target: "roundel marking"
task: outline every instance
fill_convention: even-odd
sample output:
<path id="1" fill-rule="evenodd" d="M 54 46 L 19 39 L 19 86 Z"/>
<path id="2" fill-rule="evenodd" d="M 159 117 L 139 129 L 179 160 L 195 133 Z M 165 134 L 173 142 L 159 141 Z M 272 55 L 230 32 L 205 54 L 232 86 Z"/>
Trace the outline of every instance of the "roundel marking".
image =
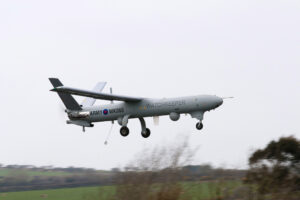
<path id="1" fill-rule="evenodd" d="M 108 109 L 104 109 L 103 111 L 103 115 L 108 115 Z"/>

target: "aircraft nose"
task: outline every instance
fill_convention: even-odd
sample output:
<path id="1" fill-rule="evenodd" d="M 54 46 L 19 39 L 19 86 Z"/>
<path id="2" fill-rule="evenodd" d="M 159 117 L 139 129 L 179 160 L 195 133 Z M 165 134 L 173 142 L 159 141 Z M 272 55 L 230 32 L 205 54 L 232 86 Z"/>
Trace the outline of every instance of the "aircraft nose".
<path id="1" fill-rule="evenodd" d="M 223 103 L 223 99 L 219 97 L 216 97 L 215 104 L 216 102 L 216 107 L 218 107 L 222 105 Z"/>
<path id="2" fill-rule="evenodd" d="M 218 106 L 219 106 L 223 104 L 223 98 L 217 97 L 219 98 L 218 101 Z"/>

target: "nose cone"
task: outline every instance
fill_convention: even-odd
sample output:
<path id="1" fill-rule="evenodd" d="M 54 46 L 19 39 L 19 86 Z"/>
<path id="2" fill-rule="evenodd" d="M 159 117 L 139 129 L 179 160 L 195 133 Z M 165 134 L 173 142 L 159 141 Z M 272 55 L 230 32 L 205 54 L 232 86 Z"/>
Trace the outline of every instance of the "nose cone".
<path id="1" fill-rule="evenodd" d="M 213 110 L 214 109 L 222 105 L 223 103 L 223 99 L 217 96 L 214 96 L 213 99 L 213 104 L 212 102 L 213 106 Z"/>
<path id="2" fill-rule="evenodd" d="M 217 97 L 216 102 L 218 107 L 222 105 L 223 103 L 223 99 L 219 97 Z"/>

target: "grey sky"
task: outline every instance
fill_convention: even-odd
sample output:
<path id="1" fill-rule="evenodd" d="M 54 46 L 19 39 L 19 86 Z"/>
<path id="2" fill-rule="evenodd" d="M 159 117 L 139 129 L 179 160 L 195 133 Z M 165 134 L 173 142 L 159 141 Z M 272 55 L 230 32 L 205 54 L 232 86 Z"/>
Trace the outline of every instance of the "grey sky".
<path id="1" fill-rule="evenodd" d="M 209 162 L 216 166 L 224 165 L 228 167 L 246 167 L 248 156 L 252 149 L 262 147 L 272 139 L 290 135 L 300 136 L 300 1 L 296 0 L 234 0 L 218 1 L 214 0 L 200 1 L 155 0 L 147 1 L 134 0 L 124 1 L 117 0 L 105 1 L 40 1 L 5 1 L 0 3 L 0 78 L 1 100 L 0 163 L 92 167 L 106 169 L 124 164 L 145 146 L 160 145 L 189 136 L 191 146 L 201 146 L 194 163 Z M 60 114 L 62 104 L 56 94 L 49 92 L 51 87 L 47 77 L 59 77 L 65 85 L 90 89 L 99 81 L 107 81 L 106 93 L 110 86 L 119 94 L 147 97 L 170 97 L 201 94 L 216 94 L 220 96 L 234 96 L 236 99 L 228 100 L 218 109 L 205 115 L 203 132 L 195 129 L 195 120 L 183 115 L 177 123 L 173 122 L 167 117 L 161 118 L 159 127 L 154 126 L 152 118 L 146 120 L 153 133 L 149 139 L 145 139 L 140 136 L 140 126 L 138 120 L 129 121 L 130 134 L 126 139 L 119 135 L 119 126 L 115 125 L 108 147 L 103 145 L 111 123 L 99 123 L 83 134 L 80 127 L 65 124 L 66 117 Z"/>

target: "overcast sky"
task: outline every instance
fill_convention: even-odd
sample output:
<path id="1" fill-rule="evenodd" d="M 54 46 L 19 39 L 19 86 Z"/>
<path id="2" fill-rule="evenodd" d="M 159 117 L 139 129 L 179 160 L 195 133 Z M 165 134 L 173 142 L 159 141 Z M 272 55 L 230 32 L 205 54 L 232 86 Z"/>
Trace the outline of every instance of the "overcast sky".
<path id="1" fill-rule="evenodd" d="M 300 138 L 300 0 L 294 0 L 164 0 L 143 1 L 139 0 L 51 1 L 10 1 L 0 2 L 0 81 L 1 99 L 0 164 L 21 164 L 89 167 L 105 169 L 124 165 L 146 146 L 163 145 L 189 137 L 191 147 L 200 147 L 194 161 L 195 164 L 210 163 L 216 166 L 246 168 L 248 155 L 255 149 L 264 147 L 270 140 L 285 136 L 294 135 Z M 183 114 L 178 122 L 171 121 L 168 117 L 161 117 L 160 126 L 154 126 L 152 118 L 147 118 L 146 121 L 153 134 L 147 139 L 141 138 L 139 121 L 135 119 L 129 121 L 130 135 L 124 139 L 119 133 L 119 125 L 115 125 L 108 146 L 103 144 L 110 127 L 111 123 L 98 123 L 85 133 L 81 133 L 81 127 L 65 124 L 66 117 L 61 112 L 63 106 L 56 94 L 48 91 L 52 88 L 47 77 L 59 77 L 64 84 L 69 86 L 90 89 L 99 81 L 107 81 L 108 84 L 104 91 L 109 93 L 109 87 L 113 87 L 114 93 L 126 95 L 157 98 L 204 94 L 215 94 L 219 96 L 232 96 L 236 98 L 226 100 L 222 106 L 214 111 L 205 114 L 203 130 L 199 132 L 195 128 L 196 120 Z"/>

